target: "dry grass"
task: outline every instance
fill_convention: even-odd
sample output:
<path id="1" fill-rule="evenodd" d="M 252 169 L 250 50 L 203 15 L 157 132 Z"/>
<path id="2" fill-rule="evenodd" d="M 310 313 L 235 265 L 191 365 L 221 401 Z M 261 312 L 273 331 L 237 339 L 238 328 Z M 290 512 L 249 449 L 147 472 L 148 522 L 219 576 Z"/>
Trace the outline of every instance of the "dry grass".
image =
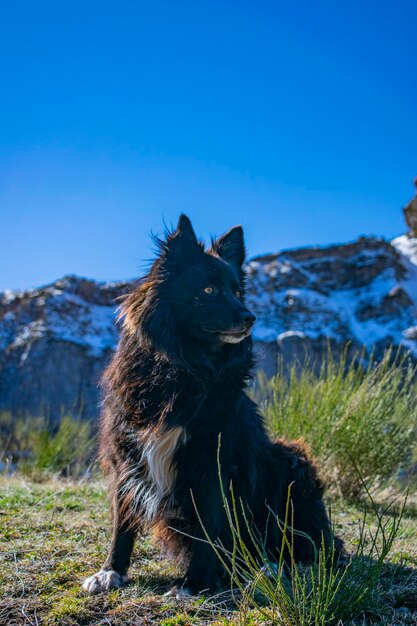
<path id="1" fill-rule="evenodd" d="M 85 576 L 95 572 L 104 561 L 109 539 L 108 508 L 103 484 L 99 482 L 74 482 L 54 480 L 39 484 L 17 477 L 10 478 L 0 477 L 0 624 L 10 626 L 31 624 L 88 625 L 154 625 L 165 626 L 241 625 L 243 617 L 236 610 L 229 594 L 212 598 L 201 598 L 178 601 L 163 597 L 171 579 L 179 573 L 176 565 L 164 558 L 148 538 L 137 544 L 130 573 L 134 582 L 124 589 L 91 597 L 81 591 L 80 585 Z M 411 502 L 389 562 L 385 567 L 379 590 L 384 599 L 382 613 L 363 616 L 356 624 L 417 624 L 417 524 L 415 502 Z M 356 508 L 339 501 L 333 504 L 333 517 L 337 532 L 353 547 L 358 535 L 358 522 L 362 513 Z M 253 612 L 245 616 L 245 625 L 264 624 L 260 615 Z"/>

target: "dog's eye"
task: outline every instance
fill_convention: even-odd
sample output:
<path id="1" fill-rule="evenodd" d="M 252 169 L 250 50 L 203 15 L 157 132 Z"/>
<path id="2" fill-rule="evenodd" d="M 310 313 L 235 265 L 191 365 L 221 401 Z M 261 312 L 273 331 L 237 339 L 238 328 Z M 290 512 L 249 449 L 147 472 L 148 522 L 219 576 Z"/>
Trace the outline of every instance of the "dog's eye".
<path id="1" fill-rule="evenodd" d="M 204 293 L 210 295 L 214 293 L 214 288 L 210 286 L 208 286 L 204 288 Z"/>

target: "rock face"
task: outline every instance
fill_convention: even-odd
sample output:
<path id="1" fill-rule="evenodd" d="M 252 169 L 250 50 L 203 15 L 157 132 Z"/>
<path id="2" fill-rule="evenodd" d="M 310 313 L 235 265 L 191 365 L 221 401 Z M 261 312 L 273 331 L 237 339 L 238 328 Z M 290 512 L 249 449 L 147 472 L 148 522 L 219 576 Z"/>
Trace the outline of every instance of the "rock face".
<path id="1" fill-rule="evenodd" d="M 374 238 L 362 238 L 344 245 L 295 249 L 254 258 L 248 264 L 248 305 L 257 317 L 254 334 L 258 363 L 268 374 L 275 372 L 279 353 L 286 365 L 296 358 L 301 361 L 308 357 L 312 366 L 320 362 L 330 348 L 337 358 L 348 340 L 351 355 L 365 347 L 368 352 L 372 349 L 377 357 L 391 344 L 404 347 L 417 360 L 417 237 L 405 235 L 390 242 Z M 101 283 L 72 276 L 68 276 L 48 286 L 24 292 L 7 292 L 0 294 L 0 410 L 37 414 L 48 411 L 53 418 L 63 411 L 94 418 L 98 412 L 99 393 L 97 385 L 100 375 L 116 344 L 118 335 L 115 319 L 117 298 L 133 288 L 133 282 Z"/>
<path id="2" fill-rule="evenodd" d="M 259 364 L 270 374 L 276 368 L 276 357 L 280 353 L 285 363 L 295 357 L 302 362 L 307 358 L 311 364 L 319 364 L 329 347 L 337 358 L 347 341 L 352 355 L 364 347 L 378 358 L 389 345 L 404 346 L 417 358 L 417 343 L 411 340 L 417 321 L 417 239 L 403 235 L 390 243 L 382 239 L 362 238 L 350 244 L 320 248 L 303 248 L 255 258 L 248 264 L 249 282 L 249 306 L 258 315 L 254 336 L 261 346 Z"/>
<path id="3" fill-rule="evenodd" d="M 7 292 L 0 294 L 0 410 L 9 410 L 15 413 L 28 412 L 35 415 L 43 412 L 55 417 L 63 411 L 87 417 L 96 417 L 99 397 L 97 384 L 102 371 L 117 341 L 118 333 L 115 323 L 116 298 L 124 293 L 131 285 L 127 283 L 105 284 L 72 276 L 68 276 L 48 286 L 24 292 Z"/>

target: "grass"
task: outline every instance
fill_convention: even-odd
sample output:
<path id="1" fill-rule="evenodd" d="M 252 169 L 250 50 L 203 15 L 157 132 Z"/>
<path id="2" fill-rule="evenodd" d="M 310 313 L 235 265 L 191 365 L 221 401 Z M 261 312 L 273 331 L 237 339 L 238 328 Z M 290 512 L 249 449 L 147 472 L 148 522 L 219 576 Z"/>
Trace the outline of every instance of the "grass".
<path id="1" fill-rule="evenodd" d="M 181 600 L 167 599 L 162 594 L 168 589 L 170 581 L 179 574 L 178 566 L 165 558 L 148 537 L 136 545 L 131 572 L 133 582 L 125 588 L 96 596 L 87 596 L 80 589 L 81 580 L 98 570 L 105 557 L 109 541 L 108 505 L 103 483 L 53 479 L 38 484 L 23 476 L 2 477 L 0 482 L 0 624 L 5 626 L 37 624 L 78 625 L 109 624 L 114 625 L 204 626 L 210 624 L 218 626 L 258 626 L 269 623 L 260 609 L 249 606 L 243 611 L 237 611 L 230 593 L 212 598 L 198 598 Z M 371 610 L 354 622 L 346 621 L 342 624 L 417 624 L 417 556 L 415 498 L 411 497 L 390 555 L 382 569 L 377 592 L 383 600 L 383 613 L 379 601 L 377 614 Z M 350 550 L 354 551 L 360 536 L 359 522 L 362 518 L 362 510 L 339 499 L 332 506 L 336 532 L 344 537 Z M 368 521 L 375 527 L 375 516 L 371 515 Z"/>
<path id="2" fill-rule="evenodd" d="M 67 476 L 80 476 L 89 474 L 94 463 L 95 439 L 91 422 L 69 416 L 63 415 L 58 423 L 52 423 L 45 417 L 24 416 L 14 417 L 8 412 L 1 412 L 0 417 L 0 466 L 13 470 L 17 468 L 22 472 L 39 480 L 46 476 L 56 473 Z"/>
<path id="3" fill-rule="evenodd" d="M 288 490 L 285 519 L 281 520 L 271 512 L 270 524 L 277 525 L 282 537 L 278 563 L 272 563 L 261 538 L 246 515 L 244 503 L 235 499 L 232 483 L 227 491 L 221 483 L 223 503 L 233 540 L 233 547 L 227 551 L 220 542 L 211 540 L 200 518 L 206 539 L 229 574 L 233 585 L 239 592 L 236 602 L 242 615 L 247 615 L 248 608 L 252 607 L 270 623 L 282 626 L 324 626 L 348 621 L 366 611 L 383 611 L 386 606 L 386 594 L 377 589 L 382 570 L 398 535 L 407 500 L 405 497 L 400 509 L 394 507 L 394 501 L 382 508 L 377 505 L 365 484 L 362 484 L 374 514 L 374 528 L 367 527 L 367 510 L 358 525 L 359 531 L 355 549 L 349 551 L 349 558 L 344 557 L 340 563 L 334 542 L 327 548 L 324 543 L 317 551 L 314 562 L 308 565 L 296 564 L 294 557 L 294 540 L 296 535 L 307 536 L 296 531 L 291 524 L 292 516 L 291 485 Z M 249 539 L 242 540 L 245 531 L 249 534 Z M 289 562 L 284 560 L 285 550 L 289 556 Z M 221 469 L 218 457 L 220 479 Z M 253 549 L 257 555 L 255 559 Z"/>

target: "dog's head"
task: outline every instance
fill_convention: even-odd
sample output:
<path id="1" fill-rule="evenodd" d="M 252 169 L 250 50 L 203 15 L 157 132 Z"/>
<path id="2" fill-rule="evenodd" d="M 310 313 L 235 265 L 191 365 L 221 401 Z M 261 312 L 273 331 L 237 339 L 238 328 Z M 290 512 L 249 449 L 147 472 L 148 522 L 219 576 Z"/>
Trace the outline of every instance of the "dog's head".
<path id="1" fill-rule="evenodd" d="M 138 331 L 147 337 L 154 345 L 173 344 L 175 340 L 173 334 L 201 340 L 214 347 L 229 344 L 239 343 L 250 335 L 255 319 L 244 303 L 245 290 L 243 264 L 245 256 L 242 226 L 236 226 L 214 241 L 207 251 L 198 240 L 188 217 L 181 215 L 176 229 L 168 234 L 164 240 L 157 239 L 159 254 L 145 280 L 126 300 L 122 308 L 125 326 L 132 332 Z"/>
<path id="2" fill-rule="evenodd" d="M 244 305 L 244 277 L 242 267 L 245 255 L 242 227 L 238 226 L 232 229 L 218 239 L 212 242 L 212 246 L 208 251 L 198 242 L 190 221 L 186 216 L 182 215 L 175 232 L 168 237 L 164 246 L 165 250 L 164 266 L 166 274 L 166 293 L 172 308 L 172 313 L 183 327 L 187 328 L 190 334 L 215 343 L 238 343 L 250 334 L 255 317 Z"/>

